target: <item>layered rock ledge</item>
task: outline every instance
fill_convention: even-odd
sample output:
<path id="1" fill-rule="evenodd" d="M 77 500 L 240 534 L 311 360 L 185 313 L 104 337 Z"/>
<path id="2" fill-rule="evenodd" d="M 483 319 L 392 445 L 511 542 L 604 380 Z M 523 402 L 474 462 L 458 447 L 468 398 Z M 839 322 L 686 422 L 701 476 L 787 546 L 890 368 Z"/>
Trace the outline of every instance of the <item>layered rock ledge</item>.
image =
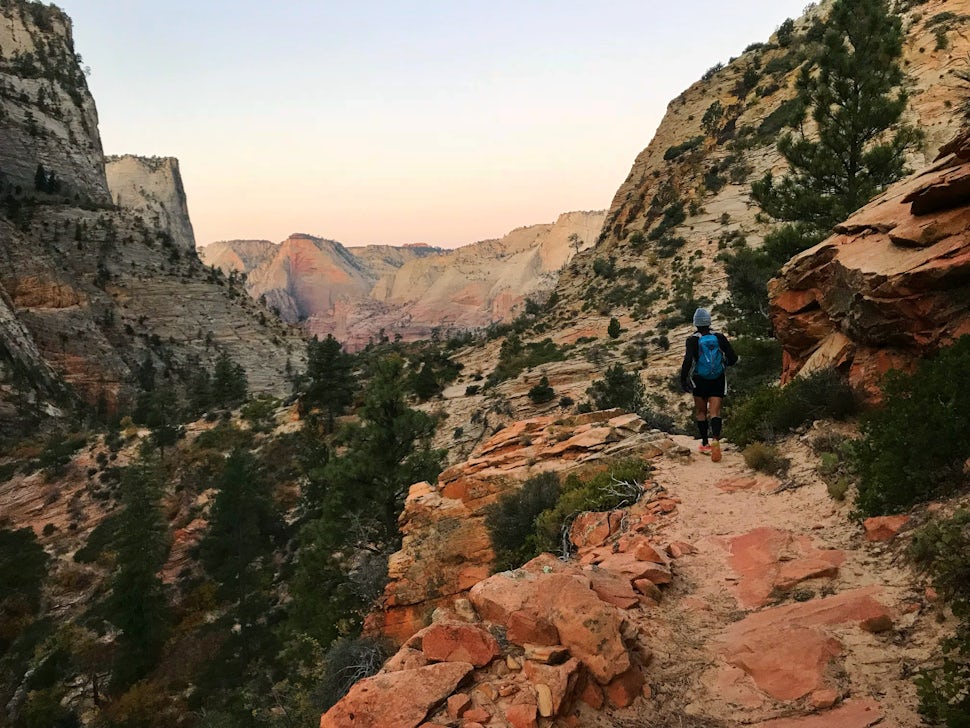
<path id="1" fill-rule="evenodd" d="M 970 133 L 965 133 L 943 148 L 941 157 L 932 166 L 895 185 L 835 229 L 837 234 L 792 259 L 769 285 L 772 320 L 785 352 L 783 381 L 824 368 L 836 368 L 847 373 L 852 384 L 875 397 L 879 379 L 888 369 L 911 369 L 920 358 L 970 333 L 970 182 Z"/>

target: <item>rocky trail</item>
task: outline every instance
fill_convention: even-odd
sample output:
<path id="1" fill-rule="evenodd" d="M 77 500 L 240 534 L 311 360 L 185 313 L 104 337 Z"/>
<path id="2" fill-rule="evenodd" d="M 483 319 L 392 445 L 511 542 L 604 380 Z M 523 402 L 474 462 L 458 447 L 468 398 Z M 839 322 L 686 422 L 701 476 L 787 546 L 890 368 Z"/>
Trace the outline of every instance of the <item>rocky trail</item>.
<path id="1" fill-rule="evenodd" d="M 647 431 L 640 420 L 611 412 L 564 420 L 543 419 L 517 423 L 482 445 L 476 458 L 444 475 L 438 484 L 412 487 L 412 510 L 425 520 L 403 518 L 407 541 L 421 542 L 414 563 L 436 564 L 431 626 L 404 634 L 403 646 L 376 677 L 362 681 L 322 719 L 321 726 L 451 727 L 638 726 L 673 728 L 866 728 L 870 726 L 910 728 L 921 725 L 912 673 L 931 658 L 944 627 L 942 613 L 901 554 L 909 525 L 904 518 L 870 520 L 865 528 L 849 518 L 851 503 L 832 500 L 818 475 L 809 442 L 825 429 L 816 429 L 786 443 L 791 465 L 783 480 L 755 473 L 730 444 L 717 465 L 698 453 L 694 439 Z M 427 543 L 446 521 L 428 521 L 429 510 L 446 510 L 468 524 L 475 520 L 469 504 L 482 505 L 482 487 L 470 487 L 470 478 L 489 472 L 575 468 L 579 462 L 603 466 L 595 449 L 649 457 L 653 468 L 643 499 L 626 510 L 579 515 L 569 534 L 578 552 L 567 562 L 546 553 L 517 570 L 471 579 L 481 566 L 458 568 L 461 587 L 445 598 L 441 583 L 449 571 L 435 562 Z M 391 606 L 417 585 L 411 577 L 388 590 Z M 542 444 L 550 431 L 560 445 Z M 525 431 L 531 432 L 528 446 L 520 444 Z"/>
<path id="2" fill-rule="evenodd" d="M 833 501 L 807 461 L 810 457 L 807 446 L 795 440 L 791 445 L 792 470 L 786 482 L 752 472 L 735 449 L 728 447 L 721 464 L 693 454 L 689 463 L 660 459 L 653 475 L 679 503 L 676 518 L 665 521 L 652 536 L 663 541 L 692 543 L 697 552 L 676 559 L 675 576 L 660 608 L 647 612 L 641 629 L 655 655 L 648 676 L 656 702 L 679 704 L 685 715 L 699 718 L 699 725 L 741 725 L 852 728 L 874 725 L 907 727 L 920 725 L 915 690 L 907 672 L 927 661 L 939 638 L 924 591 L 890 543 L 868 540 L 862 528 L 848 518 L 849 505 Z"/>

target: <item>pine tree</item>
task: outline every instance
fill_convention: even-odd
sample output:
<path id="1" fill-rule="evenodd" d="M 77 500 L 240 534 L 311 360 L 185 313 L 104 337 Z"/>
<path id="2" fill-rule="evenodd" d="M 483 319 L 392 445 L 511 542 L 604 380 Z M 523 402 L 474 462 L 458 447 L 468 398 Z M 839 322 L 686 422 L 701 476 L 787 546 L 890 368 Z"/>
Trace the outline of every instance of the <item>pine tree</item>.
<path id="1" fill-rule="evenodd" d="M 603 380 L 594 381 L 587 392 L 597 410 L 603 410 L 615 408 L 621 408 L 631 412 L 638 412 L 644 405 L 644 386 L 638 372 L 627 373 L 621 364 L 617 363 L 608 368 Z"/>
<path id="2" fill-rule="evenodd" d="M 327 432 L 332 432 L 336 416 L 340 415 L 353 401 L 356 383 L 353 373 L 354 358 L 343 351 L 341 345 L 331 334 L 322 341 L 315 337 L 308 343 L 307 354 L 306 389 L 300 405 L 305 411 L 319 406 L 324 412 Z"/>
<path id="3" fill-rule="evenodd" d="M 126 469 L 122 484 L 122 511 L 118 528 L 117 555 L 117 568 L 107 606 L 108 619 L 120 631 L 113 681 L 116 688 L 127 687 L 145 675 L 155 664 L 168 634 L 169 616 L 162 583 L 157 574 L 168 552 L 168 530 L 159 506 L 159 465 L 144 451 L 141 458 Z"/>
<path id="4" fill-rule="evenodd" d="M 227 407 L 233 407 L 242 403 L 246 398 L 248 390 L 248 383 L 244 368 L 232 360 L 224 350 L 217 358 L 213 373 L 211 394 L 213 402 L 216 406 Z"/>
<path id="5" fill-rule="evenodd" d="M 619 337 L 622 332 L 621 324 L 617 318 L 612 317 L 609 323 L 607 332 L 610 338 L 615 339 Z"/>
<path id="6" fill-rule="evenodd" d="M 240 602 L 242 611 L 255 600 L 267 585 L 267 563 L 275 541 L 281 535 L 282 526 L 268 486 L 259 472 L 255 458 L 246 450 L 236 449 L 228 458 L 219 482 L 219 492 L 213 504 L 208 531 L 201 545 L 201 558 L 206 569 L 220 584 L 220 593 L 227 601 Z"/>
<path id="7" fill-rule="evenodd" d="M 821 241 L 841 222 L 905 173 L 904 152 L 920 138 L 916 130 L 899 122 L 908 99 L 900 87 L 905 77 L 900 65 L 903 37 L 900 17 L 890 12 L 886 0 L 835 0 L 827 24 L 811 34 L 819 39 L 814 62 L 804 65 L 798 84 L 801 113 L 799 132 L 784 134 L 777 147 L 790 166 L 789 172 L 777 181 L 770 173 L 752 186 L 752 198 L 773 218 L 786 223 L 766 236 L 764 245 L 758 250 L 743 249 L 723 255 L 731 293 L 730 316 L 733 320 L 732 331 L 762 336 L 772 331 L 768 311 L 767 283 L 791 257 Z M 806 128 L 804 114 L 810 112 L 813 123 Z"/>
<path id="8" fill-rule="evenodd" d="M 817 126 L 817 142 L 804 133 L 783 135 L 777 147 L 790 166 L 790 172 L 777 182 L 769 174 L 753 186 L 752 195 L 764 211 L 774 218 L 801 226 L 809 243 L 818 240 L 884 188 L 904 175 L 904 151 L 918 139 L 914 129 L 898 123 L 907 104 L 907 95 L 900 87 L 904 77 L 900 64 L 903 36 L 900 16 L 890 13 L 886 0 L 836 0 L 822 39 L 815 69 L 807 63 L 798 82 L 799 96 Z"/>

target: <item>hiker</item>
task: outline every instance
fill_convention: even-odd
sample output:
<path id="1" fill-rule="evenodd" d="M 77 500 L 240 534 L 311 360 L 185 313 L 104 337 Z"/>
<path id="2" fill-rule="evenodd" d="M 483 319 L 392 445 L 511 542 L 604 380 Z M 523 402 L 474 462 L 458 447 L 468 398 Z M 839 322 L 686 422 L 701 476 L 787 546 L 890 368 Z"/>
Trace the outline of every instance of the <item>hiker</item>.
<path id="1" fill-rule="evenodd" d="M 727 390 L 725 371 L 726 367 L 735 365 L 739 359 L 725 335 L 711 330 L 711 314 L 705 309 L 699 308 L 694 312 L 693 321 L 696 331 L 686 340 L 686 351 L 680 372 L 681 387 L 684 392 L 693 394 L 695 405 L 695 419 L 702 441 L 698 451 L 710 455 L 713 462 L 719 462 L 721 458 L 720 440 L 722 431 L 721 404 Z"/>

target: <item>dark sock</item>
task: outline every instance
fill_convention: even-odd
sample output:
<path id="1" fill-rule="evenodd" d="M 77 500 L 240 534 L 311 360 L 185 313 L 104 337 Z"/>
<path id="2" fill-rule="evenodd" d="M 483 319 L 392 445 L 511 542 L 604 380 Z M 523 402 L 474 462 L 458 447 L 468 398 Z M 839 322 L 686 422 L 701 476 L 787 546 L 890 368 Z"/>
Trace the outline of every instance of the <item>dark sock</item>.
<path id="1" fill-rule="evenodd" d="M 708 445 L 708 440 L 709 424 L 707 420 L 697 420 L 696 423 L 702 439 L 702 445 Z"/>
<path id="2" fill-rule="evenodd" d="M 710 417 L 711 434 L 714 439 L 720 440 L 721 436 L 722 428 L 722 417 Z"/>

